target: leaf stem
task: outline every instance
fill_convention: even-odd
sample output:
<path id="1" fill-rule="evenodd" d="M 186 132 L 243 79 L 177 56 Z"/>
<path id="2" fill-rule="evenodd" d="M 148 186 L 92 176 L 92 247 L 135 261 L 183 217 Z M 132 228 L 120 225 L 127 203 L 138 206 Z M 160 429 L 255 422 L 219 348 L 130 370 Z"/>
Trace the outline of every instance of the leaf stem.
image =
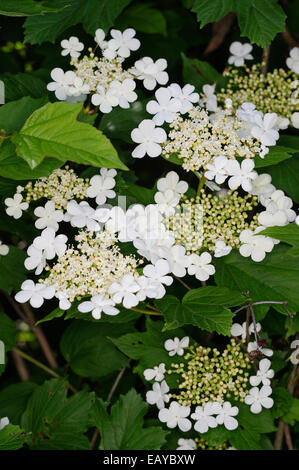
<path id="1" fill-rule="evenodd" d="M 152 311 L 141 309 L 135 307 L 131 307 L 130 310 L 131 310 L 145 314 L 150 315 L 164 316 L 163 315 L 160 311 Z"/>

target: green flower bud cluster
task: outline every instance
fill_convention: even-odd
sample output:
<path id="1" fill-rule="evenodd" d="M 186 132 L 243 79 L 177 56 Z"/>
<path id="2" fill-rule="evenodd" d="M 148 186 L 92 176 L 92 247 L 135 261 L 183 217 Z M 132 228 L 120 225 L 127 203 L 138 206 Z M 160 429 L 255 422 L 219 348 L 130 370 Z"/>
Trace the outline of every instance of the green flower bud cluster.
<path id="1" fill-rule="evenodd" d="M 225 196 L 219 196 L 211 194 L 206 194 L 205 189 L 202 189 L 199 195 L 194 198 L 188 199 L 183 195 L 174 215 L 167 219 L 167 223 L 169 227 L 174 233 L 177 243 L 185 247 L 188 254 L 195 253 L 199 254 L 203 251 L 208 250 L 214 253 L 215 249 L 215 244 L 217 240 L 222 240 L 228 245 L 237 249 L 240 245 L 239 236 L 242 231 L 246 229 L 254 230 L 259 225 L 257 221 L 257 215 L 252 215 L 253 208 L 257 206 L 258 202 L 257 197 L 247 194 L 244 196 L 240 196 L 237 191 L 229 190 Z"/>
<path id="2" fill-rule="evenodd" d="M 28 203 L 35 201 L 41 198 L 46 198 L 53 201 L 57 209 L 65 209 L 69 201 L 75 198 L 82 200 L 86 198 L 86 191 L 89 185 L 89 178 L 81 178 L 76 175 L 73 169 L 66 166 L 65 169 L 56 169 L 47 177 L 40 178 L 34 184 L 30 180 L 25 187 L 26 194 L 24 200 Z"/>
<path id="3" fill-rule="evenodd" d="M 298 110 L 299 98 L 299 94 L 298 77 L 292 70 L 276 69 L 263 75 L 261 71 L 263 64 L 256 64 L 251 67 L 246 66 L 237 68 L 235 67 L 229 67 L 224 71 L 223 75 L 228 78 L 227 89 L 223 88 L 217 95 L 218 103 L 224 105 L 227 98 L 231 99 L 234 110 L 238 108 L 245 102 L 250 102 L 256 105 L 256 108 L 264 113 L 271 112 L 275 112 L 279 116 L 283 118 L 290 118 L 293 112 Z"/>
<path id="4" fill-rule="evenodd" d="M 243 401 L 247 393 L 251 365 L 248 355 L 241 350 L 241 343 L 236 343 L 235 339 L 231 339 L 225 350 L 221 352 L 215 348 L 205 347 L 198 345 L 192 345 L 186 349 L 181 363 L 173 363 L 166 373 L 179 375 L 177 392 L 169 394 L 170 398 L 176 400 L 183 406 L 202 405 L 210 401 L 217 401 L 221 403 L 226 400 L 235 399 Z"/>
<path id="5" fill-rule="evenodd" d="M 225 442 L 221 444 L 216 445 L 212 445 L 210 444 L 202 438 L 197 438 L 197 437 L 193 440 L 196 442 L 197 446 L 196 445 L 196 450 L 228 450 L 230 446 L 229 442 Z"/>

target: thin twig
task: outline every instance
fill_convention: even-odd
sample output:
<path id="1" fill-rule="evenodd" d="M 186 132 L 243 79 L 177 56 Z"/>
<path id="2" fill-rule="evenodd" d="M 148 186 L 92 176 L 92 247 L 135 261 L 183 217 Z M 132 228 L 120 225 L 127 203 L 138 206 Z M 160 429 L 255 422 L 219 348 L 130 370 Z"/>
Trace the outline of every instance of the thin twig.
<path id="1" fill-rule="evenodd" d="M 190 287 L 180 278 L 174 275 L 173 276 L 174 278 L 184 286 L 187 290 L 191 290 L 191 287 Z"/>
<path id="2" fill-rule="evenodd" d="M 265 76 L 267 74 L 269 58 L 270 54 L 270 44 L 265 50 L 264 48 L 262 59 L 263 67 L 262 65 L 261 73 Z"/>
<path id="3" fill-rule="evenodd" d="M 131 310 L 145 314 L 150 315 L 163 316 L 162 312 L 156 311 L 152 311 L 141 309 L 135 307 L 131 307 L 130 310 Z"/>
<path id="4" fill-rule="evenodd" d="M 294 449 L 293 445 L 290 431 L 289 426 L 287 423 L 284 423 L 284 430 L 285 440 L 289 451 L 290 450 L 294 450 Z"/>
<path id="5" fill-rule="evenodd" d="M 285 301 L 261 301 L 257 302 L 252 302 L 251 305 L 253 306 L 267 304 L 278 304 L 283 305 L 286 309 L 285 305 L 286 307 L 287 302 Z M 237 309 L 234 313 L 235 314 L 236 314 L 243 310 L 248 308 L 249 306 L 249 304 L 246 305 L 241 307 Z"/>
<path id="6" fill-rule="evenodd" d="M 16 351 L 12 350 L 10 353 L 14 362 L 15 367 L 19 376 L 21 381 L 24 382 L 29 381 L 30 377 L 26 364 L 24 360 Z"/>

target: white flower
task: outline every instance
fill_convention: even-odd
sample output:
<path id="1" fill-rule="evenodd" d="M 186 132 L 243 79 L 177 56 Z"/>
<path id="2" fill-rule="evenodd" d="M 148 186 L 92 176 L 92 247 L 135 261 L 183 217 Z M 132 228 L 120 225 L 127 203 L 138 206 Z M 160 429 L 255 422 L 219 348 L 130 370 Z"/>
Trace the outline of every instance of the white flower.
<path id="1" fill-rule="evenodd" d="M 64 215 L 62 211 L 55 209 L 55 205 L 53 201 L 48 201 L 43 208 L 43 206 L 37 207 L 34 211 L 34 215 L 38 218 L 35 223 L 36 228 L 40 229 L 49 228 L 53 228 L 56 232 L 59 227 L 58 223 L 64 219 Z"/>
<path id="2" fill-rule="evenodd" d="M 4 427 L 8 425 L 10 422 L 8 418 L 9 417 L 3 417 L 5 418 L 1 418 L 0 421 L 0 430 L 4 429 Z"/>
<path id="3" fill-rule="evenodd" d="M 117 106 L 119 102 L 118 98 L 114 95 L 112 90 L 111 89 L 105 90 L 104 86 L 98 85 L 97 88 L 97 93 L 93 94 L 91 98 L 91 101 L 95 106 L 99 106 L 100 111 L 103 113 L 109 113 L 111 112 L 113 107 Z"/>
<path id="4" fill-rule="evenodd" d="M 27 270 L 29 270 L 36 269 L 35 274 L 37 275 L 41 274 L 41 273 L 46 265 L 46 259 L 45 255 L 42 250 L 38 249 L 33 245 L 33 244 L 29 246 L 27 250 L 28 258 L 25 259 L 24 264 Z"/>
<path id="5" fill-rule="evenodd" d="M 7 245 L 3 244 L 3 243 L 0 239 L 0 256 L 6 256 L 9 252 L 9 247 Z"/>
<path id="6" fill-rule="evenodd" d="M 140 287 L 134 278 L 132 274 L 127 274 L 123 276 L 120 282 L 113 282 L 110 286 L 108 291 L 110 295 L 112 295 L 113 299 L 117 305 L 122 302 L 125 308 L 130 309 L 131 307 L 135 307 L 138 303 L 138 299 L 136 295 Z"/>
<path id="7" fill-rule="evenodd" d="M 275 190 L 269 197 L 261 197 L 261 203 L 266 207 L 266 211 L 262 211 L 258 216 L 258 220 L 260 224 L 266 227 L 278 225 L 281 226 L 285 225 L 289 222 L 293 222 L 296 218 L 296 214 L 292 207 L 293 203 L 291 199 L 285 195 L 283 191 L 279 190 Z"/>
<path id="8" fill-rule="evenodd" d="M 136 88 L 136 84 L 134 80 L 128 78 L 121 82 L 117 80 L 113 80 L 110 84 L 109 91 L 110 93 L 117 98 L 119 106 L 125 109 L 129 108 L 129 103 L 136 101 L 138 97 L 134 90 Z"/>
<path id="9" fill-rule="evenodd" d="M 143 373 L 146 380 L 149 381 L 154 379 L 155 381 L 160 382 L 164 379 L 164 375 L 166 371 L 165 365 L 166 364 L 162 363 L 158 365 L 160 366 L 154 366 L 153 369 L 145 369 Z"/>
<path id="10" fill-rule="evenodd" d="M 271 179 L 272 181 L 271 175 L 265 173 L 258 175 L 252 182 L 252 188 L 250 192 L 251 194 L 259 196 L 263 196 L 268 197 L 275 191 L 275 187 L 271 184 Z"/>
<path id="11" fill-rule="evenodd" d="M 170 276 L 166 276 L 170 271 L 169 263 L 165 260 L 163 259 L 159 259 L 156 263 L 145 266 L 143 270 L 143 275 L 149 278 L 151 281 L 160 283 L 164 284 L 168 286 L 172 284 L 173 280 L 174 279 Z"/>
<path id="12" fill-rule="evenodd" d="M 72 36 L 68 39 L 69 40 L 65 39 L 61 41 L 61 46 L 63 49 L 61 53 L 62 56 L 66 56 L 66 55 L 70 54 L 71 57 L 76 58 L 80 56 L 80 52 L 84 49 L 84 44 L 80 42 L 78 38 L 73 36 Z"/>
<path id="13" fill-rule="evenodd" d="M 254 161 L 250 159 L 244 159 L 241 164 L 241 166 L 237 160 L 229 160 L 227 164 L 227 170 L 229 175 L 231 176 L 228 182 L 230 189 L 234 190 L 241 186 L 243 190 L 247 192 L 251 191 L 252 187 L 252 181 L 257 177 L 257 173 L 254 171 L 252 171 L 254 167 Z"/>
<path id="14" fill-rule="evenodd" d="M 246 338 L 246 322 L 242 322 L 244 323 L 241 325 L 237 323 L 234 323 L 231 328 L 230 333 L 231 335 L 235 337 L 242 336 L 242 340 Z M 254 331 L 254 325 L 252 322 L 249 326 L 249 334 L 252 334 Z M 261 329 L 261 325 L 262 324 L 258 323 L 256 325 L 256 330 L 258 333 Z M 250 343 L 248 344 L 252 344 L 254 343 Z"/>
<path id="15" fill-rule="evenodd" d="M 188 439 L 180 438 L 178 441 L 178 446 L 176 450 L 195 450 L 196 448 L 196 442 L 192 439 Z"/>
<path id="16" fill-rule="evenodd" d="M 198 93 L 194 93 L 195 86 L 188 84 L 182 88 L 176 83 L 172 83 L 168 88 L 170 91 L 172 96 L 177 99 L 180 103 L 180 108 L 179 110 L 181 114 L 184 114 L 193 108 L 193 103 L 197 103 L 199 101 L 199 97 Z"/>
<path id="17" fill-rule="evenodd" d="M 190 413 L 190 407 L 186 406 L 181 406 L 178 402 L 172 401 L 168 409 L 166 408 L 160 409 L 158 417 L 161 422 L 165 422 L 168 427 L 172 429 L 178 426 L 181 431 L 186 432 L 191 429 L 191 422 L 187 418 Z"/>
<path id="18" fill-rule="evenodd" d="M 20 303 L 24 303 L 30 301 L 31 306 L 35 308 L 39 308 L 43 303 L 45 299 L 50 299 L 54 297 L 55 292 L 55 288 L 52 286 L 46 286 L 40 283 L 35 284 L 32 280 L 27 280 L 22 283 L 21 287 L 21 291 L 18 292 L 15 296 L 15 300 Z"/>
<path id="19" fill-rule="evenodd" d="M 234 41 L 230 46 L 229 50 L 232 55 L 229 57 L 228 62 L 229 64 L 233 64 L 237 67 L 243 66 L 245 62 L 245 60 L 253 60 L 253 56 L 249 53 L 252 51 L 252 45 L 248 43 L 243 44 L 238 41 Z"/>
<path id="20" fill-rule="evenodd" d="M 271 252 L 274 246 L 273 240 L 269 237 L 261 235 L 255 235 L 256 231 L 252 231 L 248 229 L 242 231 L 239 238 L 241 243 L 242 243 L 239 249 L 240 254 L 244 257 L 248 257 L 250 256 L 253 261 L 258 262 L 262 261 L 265 257 L 267 252 Z"/>
<path id="21" fill-rule="evenodd" d="M 66 100 L 69 102 L 84 101 L 86 97 L 86 95 L 90 92 L 90 88 L 88 84 L 85 84 L 81 78 L 76 76 L 73 81 L 72 85 L 69 87 L 68 92 L 68 96 Z M 77 97 L 78 99 L 77 100 L 72 98 L 73 97 Z"/>
<path id="22" fill-rule="evenodd" d="M 51 72 L 51 78 L 55 81 L 48 83 L 47 88 L 50 91 L 54 91 L 55 95 L 58 100 L 66 100 L 67 96 L 70 94 L 69 89 L 73 85 L 76 75 L 73 71 L 69 71 L 65 72 L 60 68 L 54 68 Z"/>
<path id="23" fill-rule="evenodd" d="M 173 215 L 175 212 L 175 208 L 178 204 L 180 199 L 180 195 L 172 190 L 169 189 L 164 192 L 156 192 L 154 196 L 154 199 L 156 203 L 159 207 L 159 211 L 167 216 Z"/>
<path id="24" fill-rule="evenodd" d="M 221 425 L 224 424 L 225 428 L 229 430 L 235 430 L 238 426 L 238 421 L 233 417 L 238 414 L 239 410 L 236 406 L 232 406 L 230 402 L 226 401 L 228 402 L 224 402 L 222 406 L 218 403 L 214 403 L 214 410 L 215 414 L 217 414 L 216 420 L 217 424 Z"/>
<path id="25" fill-rule="evenodd" d="M 138 301 L 144 301 L 147 297 L 152 298 L 162 298 L 165 294 L 166 292 L 164 287 L 161 283 L 153 282 L 152 282 L 150 278 L 143 276 L 139 276 L 136 281 L 139 287 L 139 289 L 137 293 L 136 294 Z"/>
<path id="26" fill-rule="evenodd" d="M 157 187 L 159 191 L 164 192 L 168 190 L 169 189 L 173 191 L 174 193 L 183 194 L 188 190 L 188 184 L 184 181 L 180 181 L 177 173 L 173 171 L 169 171 L 164 178 L 162 178 L 158 179 L 157 183 Z"/>
<path id="27" fill-rule="evenodd" d="M 216 184 L 221 184 L 225 181 L 228 176 L 227 166 L 228 164 L 228 160 L 226 157 L 222 156 L 217 156 L 219 157 L 214 158 L 212 163 L 206 164 L 207 170 L 204 175 L 208 180 L 213 180 L 215 179 Z"/>
<path id="28" fill-rule="evenodd" d="M 6 213 L 10 216 L 11 216 L 15 219 L 19 219 L 22 215 L 22 211 L 26 210 L 29 206 L 27 202 L 22 202 L 23 200 L 22 196 L 19 192 L 12 197 L 14 198 L 6 198 L 4 202 L 7 207 L 6 209 Z"/>
<path id="29" fill-rule="evenodd" d="M 133 141 L 139 144 L 132 153 L 133 158 L 143 158 L 147 154 L 151 157 L 158 157 L 161 153 L 162 149 L 160 144 L 165 141 L 166 141 L 167 137 L 166 133 L 163 128 L 155 127 L 154 121 L 146 119 L 141 122 L 137 128 L 133 129 L 131 133 L 131 137 Z"/>
<path id="30" fill-rule="evenodd" d="M 276 113 L 267 113 L 262 116 L 258 114 L 255 115 L 255 122 L 251 129 L 251 135 L 260 141 L 262 145 L 267 146 L 271 146 L 276 145 L 276 142 L 279 138 L 279 133 L 276 128 L 277 122 L 278 117 Z"/>
<path id="31" fill-rule="evenodd" d="M 215 244 L 215 251 L 213 256 L 217 258 L 225 256 L 229 254 L 232 249 L 232 247 L 228 245 L 226 245 L 224 241 L 220 240 L 217 240 Z"/>
<path id="32" fill-rule="evenodd" d="M 253 386 L 257 386 L 261 383 L 264 385 L 270 385 L 271 383 L 270 378 L 271 380 L 274 376 L 274 371 L 270 368 L 271 364 L 270 360 L 269 360 L 265 358 L 259 362 L 259 369 L 256 374 L 255 376 L 251 376 L 250 379 L 250 384 Z"/>
<path id="33" fill-rule="evenodd" d="M 215 92 L 215 85 L 213 85 L 205 84 L 203 87 L 203 91 L 204 97 L 200 100 L 200 104 L 204 104 L 207 111 L 216 112 L 218 108 L 217 105 L 217 97 L 214 92 Z"/>
<path id="34" fill-rule="evenodd" d="M 46 259 L 52 259 L 56 256 L 62 256 L 65 252 L 67 247 L 66 243 L 69 238 L 65 235 L 61 234 L 56 236 L 54 228 L 47 228 L 42 231 L 41 236 L 35 238 L 33 242 L 33 246 L 37 249 L 42 251 Z"/>
<path id="35" fill-rule="evenodd" d="M 194 428 L 197 432 L 202 433 L 203 433 L 207 432 L 209 428 L 216 428 L 217 426 L 216 418 L 211 415 L 215 414 L 215 403 L 209 402 L 204 405 L 204 407 L 200 406 L 195 407 L 195 412 L 191 414 L 191 418 L 195 420 L 196 422 L 194 426 Z"/>
<path id="36" fill-rule="evenodd" d="M 97 231 L 101 229 L 97 221 L 97 215 L 95 210 L 85 201 L 80 202 L 79 205 L 74 199 L 67 204 L 67 213 L 70 217 L 70 224 L 74 227 L 78 227 L 80 228 L 87 227 L 88 230 L 93 231 Z"/>
<path id="37" fill-rule="evenodd" d="M 71 302 L 70 302 L 68 297 L 64 292 L 60 291 L 55 293 L 55 297 L 59 299 L 59 306 L 60 310 L 66 311 L 67 310 L 71 307 Z"/>
<path id="38" fill-rule="evenodd" d="M 292 350 L 293 348 L 294 350 L 290 357 L 290 361 L 295 365 L 299 364 L 299 340 L 295 340 L 293 341 L 292 342 L 290 346 Z"/>
<path id="39" fill-rule="evenodd" d="M 291 121 L 294 128 L 299 129 L 299 112 L 294 112 L 291 116 Z"/>
<path id="40" fill-rule="evenodd" d="M 146 108 L 147 112 L 154 115 L 153 120 L 156 125 L 161 126 L 164 122 L 171 123 L 176 117 L 176 113 L 180 110 L 181 104 L 179 100 L 172 97 L 171 93 L 168 86 L 168 88 L 159 88 L 155 93 L 156 101 L 153 100 L 148 102 Z"/>
<path id="41" fill-rule="evenodd" d="M 175 276 L 180 277 L 184 277 L 186 274 L 186 269 L 189 264 L 189 258 L 186 254 L 186 251 L 184 247 L 180 245 L 175 245 L 168 248 L 162 249 L 163 253 L 163 257 L 168 261 L 171 271 Z"/>
<path id="42" fill-rule="evenodd" d="M 104 48 L 105 47 L 107 43 L 105 41 L 105 33 L 103 29 L 99 28 L 95 31 L 95 35 L 94 39 L 97 44 L 102 48 Z"/>
<path id="43" fill-rule="evenodd" d="M 158 408 L 158 409 L 162 409 L 166 406 L 164 404 L 169 402 L 170 396 L 169 398 L 168 391 L 169 393 L 169 388 L 165 380 L 164 379 L 161 383 L 155 382 L 153 385 L 152 390 L 148 391 L 146 394 L 146 400 L 149 404 L 153 405 L 156 404 Z"/>
<path id="44" fill-rule="evenodd" d="M 210 263 L 212 259 L 211 255 L 207 252 L 205 252 L 200 255 L 192 253 L 189 257 L 188 275 L 195 275 L 196 278 L 201 281 L 205 281 L 209 279 L 209 277 L 215 273 L 215 267 Z"/>
<path id="45" fill-rule="evenodd" d="M 245 396 L 244 400 L 247 405 L 251 405 L 250 410 L 252 413 L 257 414 L 261 412 L 263 407 L 268 409 L 272 407 L 274 403 L 273 399 L 268 395 L 271 395 L 272 391 L 271 387 L 265 384 L 260 390 L 256 387 L 250 388 L 249 395 Z"/>
<path id="46" fill-rule="evenodd" d="M 293 47 L 290 52 L 290 57 L 287 58 L 286 63 L 289 68 L 294 72 L 297 74 L 299 74 L 299 47 Z"/>
<path id="47" fill-rule="evenodd" d="M 164 346 L 164 347 L 168 352 L 171 357 L 175 355 L 182 356 L 184 353 L 184 348 L 187 348 L 189 345 L 189 337 L 185 336 L 180 340 L 177 336 L 173 339 L 169 339 L 165 341 Z"/>
<path id="48" fill-rule="evenodd" d="M 167 60 L 160 58 L 155 63 L 151 57 L 145 57 L 135 62 L 134 67 L 131 71 L 139 80 L 143 80 L 143 84 L 145 88 L 149 90 L 153 90 L 157 83 L 164 86 L 167 82 L 169 77 L 165 70 L 167 67 Z"/>
<path id="49" fill-rule="evenodd" d="M 134 37 L 136 33 L 135 29 L 129 28 L 122 33 L 121 31 L 113 29 L 110 32 L 112 39 L 108 43 L 108 49 L 115 52 L 121 57 L 126 58 L 130 56 L 131 51 L 136 51 L 140 46 L 140 41 Z"/>
<path id="50" fill-rule="evenodd" d="M 87 189 L 86 193 L 89 198 L 96 198 L 96 202 L 99 206 L 105 204 L 106 199 L 114 198 L 116 194 L 113 189 L 116 183 L 114 178 L 117 173 L 114 169 L 109 170 L 103 167 L 100 171 L 100 175 L 94 175 L 90 180 L 90 185 Z"/>
<path id="51" fill-rule="evenodd" d="M 248 353 L 250 353 L 254 351 L 260 351 L 260 353 L 268 357 L 270 357 L 273 355 L 273 351 L 272 350 L 268 348 L 264 348 L 259 346 L 256 341 L 254 342 L 249 342 L 248 345 Z M 260 325 L 259 323 L 256 325 Z"/>
<path id="52" fill-rule="evenodd" d="M 83 313 L 92 311 L 92 317 L 96 319 L 100 319 L 102 312 L 108 315 L 112 315 L 113 316 L 118 314 L 119 310 L 113 306 L 115 305 L 113 300 L 107 297 L 102 294 L 98 294 L 98 295 L 91 297 L 90 301 L 86 301 L 78 305 L 78 310 Z"/>

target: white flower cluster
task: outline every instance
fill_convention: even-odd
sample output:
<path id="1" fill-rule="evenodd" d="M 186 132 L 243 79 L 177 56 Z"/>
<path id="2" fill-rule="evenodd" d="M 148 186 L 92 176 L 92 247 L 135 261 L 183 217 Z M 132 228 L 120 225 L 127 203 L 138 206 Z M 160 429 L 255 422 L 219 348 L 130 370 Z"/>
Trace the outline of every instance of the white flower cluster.
<path id="1" fill-rule="evenodd" d="M 101 113 L 110 113 L 114 107 L 129 108 L 130 104 L 137 100 L 135 79 L 142 80 L 145 88 L 152 91 L 157 84 L 165 85 L 169 79 L 166 71 L 167 62 L 164 58 L 153 61 L 149 56 L 136 61 L 133 67 L 129 70 L 123 70 L 122 65 L 123 61 L 129 57 L 132 51 L 136 51 L 140 46 L 140 42 L 135 36 L 136 32 L 131 27 L 122 32 L 114 29 L 110 30 L 111 39 L 106 39 L 103 29 L 96 29 L 95 37 L 96 46 L 95 50 L 89 49 L 89 54 L 80 59 L 80 55 L 84 48 L 84 44 L 80 42 L 78 38 L 73 36 L 61 42 L 63 56 L 71 55 L 71 64 L 76 69 L 64 72 L 61 68 L 54 68 L 51 73 L 52 82 L 47 85 L 48 91 L 54 91 L 57 99 L 69 102 L 76 102 L 85 101 L 87 96 L 91 94 L 91 101 L 94 106 L 98 106 Z M 98 46 L 102 53 L 102 57 L 98 58 L 95 53 Z"/>

